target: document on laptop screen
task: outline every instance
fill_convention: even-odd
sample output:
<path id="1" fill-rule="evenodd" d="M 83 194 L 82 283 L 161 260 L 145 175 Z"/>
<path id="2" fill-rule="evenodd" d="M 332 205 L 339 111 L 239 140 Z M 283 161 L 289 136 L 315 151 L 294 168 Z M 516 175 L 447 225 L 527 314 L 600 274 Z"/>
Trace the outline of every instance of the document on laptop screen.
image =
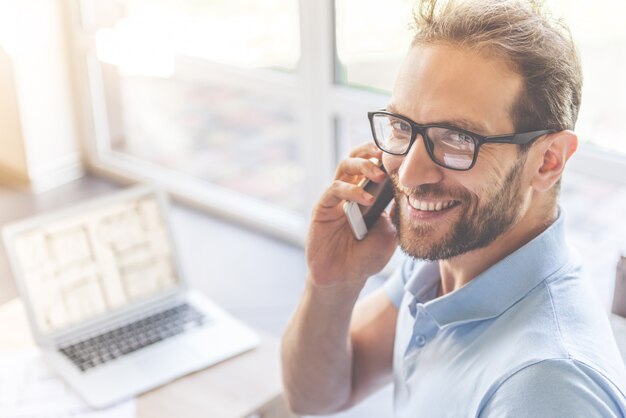
<path id="1" fill-rule="evenodd" d="M 142 198 L 114 204 L 48 223 L 24 232 L 14 238 L 14 245 L 18 264 L 41 332 L 45 333 L 58 330 L 70 325 L 125 306 L 131 302 L 154 295 L 174 287 L 178 280 L 167 229 L 155 198 Z"/>

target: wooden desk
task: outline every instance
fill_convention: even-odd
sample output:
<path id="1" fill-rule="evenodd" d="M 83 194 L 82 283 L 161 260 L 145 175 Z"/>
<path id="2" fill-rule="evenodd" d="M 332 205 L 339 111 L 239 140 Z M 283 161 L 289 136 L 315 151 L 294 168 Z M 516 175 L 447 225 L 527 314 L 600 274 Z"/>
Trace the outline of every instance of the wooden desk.
<path id="1" fill-rule="evenodd" d="M 279 349 L 278 342 L 270 336 L 262 335 L 262 342 L 258 348 L 208 368 L 180 378 L 166 385 L 139 396 L 136 400 L 137 416 L 154 418 L 183 416 L 187 418 L 199 417 L 238 418 L 257 416 L 264 418 L 287 418 L 294 417 L 288 411 L 282 396 L 282 389 L 279 370 Z M 30 333 L 24 309 L 20 299 L 15 298 L 0 307 L 0 351 L 7 351 L 25 349 L 33 346 L 34 342 Z"/>

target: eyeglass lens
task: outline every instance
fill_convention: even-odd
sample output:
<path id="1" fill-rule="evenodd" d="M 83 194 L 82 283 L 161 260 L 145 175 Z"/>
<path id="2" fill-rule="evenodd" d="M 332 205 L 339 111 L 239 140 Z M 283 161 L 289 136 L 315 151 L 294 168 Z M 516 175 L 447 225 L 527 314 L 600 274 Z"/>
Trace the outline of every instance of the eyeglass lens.
<path id="1" fill-rule="evenodd" d="M 474 158 L 476 143 L 473 137 L 468 134 L 450 128 L 436 127 L 425 128 L 425 141 L 428 141 L 429 155 L 438 163 L 444 166 L 455 169 L 466 169 L 470 167 Z M 408 150 L 412 136 L 412 125 L 402 119 L 384 114 L 375 114 L 372 120 L 376 142 L 383 150 L 392 154 L 405 154 Z"/>

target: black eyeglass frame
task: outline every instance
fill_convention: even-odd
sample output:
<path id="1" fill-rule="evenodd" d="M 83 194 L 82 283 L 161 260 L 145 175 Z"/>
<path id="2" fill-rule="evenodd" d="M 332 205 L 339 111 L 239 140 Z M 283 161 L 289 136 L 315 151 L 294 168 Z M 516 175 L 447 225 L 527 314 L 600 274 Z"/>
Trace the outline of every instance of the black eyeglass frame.
<path id="1" fill-rule="evenodd" d="M 374 141 L 378 148 L 382 151 L 388 154 L 398 156 L 403 156 L 407 155 L 417 138 L 417 134 L 421 134 L 427 149 L 430 159 L 436 164 L 447 169 L 458 171 L 469 171 L 476 163 L 480 146 L 486 143 L 498 143 L 522 145 L 527 144 L 544 135 L 556 132 L 555 130 L 541 130 L 501 135 L 489 136 L 484 136 L 455 126 L 442 124 L 419 124 L 404 116 L 383 110 L 367 112 Z M 454 130 L 470 136 L 473 140 L 475 145 L 472 162 L 468 168 L 458 168 L 450 167 L 437 161 L 434 156 L 433 144 L 426 134 L 426 130 L 431 127 L 449 129 Z M 411 138 L 405 152 L 401 153 L 396 153 L 385 150 L 379 143 L 376 137 L 376 132 L 374 124 L 374 117 L 377 115 L 385 115 L 400 119 L 408 123 L 411 127 Z"/>

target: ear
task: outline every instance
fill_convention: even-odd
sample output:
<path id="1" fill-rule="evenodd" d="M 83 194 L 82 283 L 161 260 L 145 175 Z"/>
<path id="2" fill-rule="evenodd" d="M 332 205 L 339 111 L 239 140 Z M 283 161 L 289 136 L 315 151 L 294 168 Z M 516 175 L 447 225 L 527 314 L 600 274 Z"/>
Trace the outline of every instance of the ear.
<path id="1" fill-rule="evenodd" d="M 539 145 L 536 150 L 539 154 L 537 156 L 537 168 L 533 176 L 531 184 L 534 189 L 540 192 L 546 192 L 555 185 L 560 178 L 566 163 L 576 150 L 578 146 L 578 137 L 573 131 L 565 130 L 548 135 L 544 141 L 535 144 Z"/>

